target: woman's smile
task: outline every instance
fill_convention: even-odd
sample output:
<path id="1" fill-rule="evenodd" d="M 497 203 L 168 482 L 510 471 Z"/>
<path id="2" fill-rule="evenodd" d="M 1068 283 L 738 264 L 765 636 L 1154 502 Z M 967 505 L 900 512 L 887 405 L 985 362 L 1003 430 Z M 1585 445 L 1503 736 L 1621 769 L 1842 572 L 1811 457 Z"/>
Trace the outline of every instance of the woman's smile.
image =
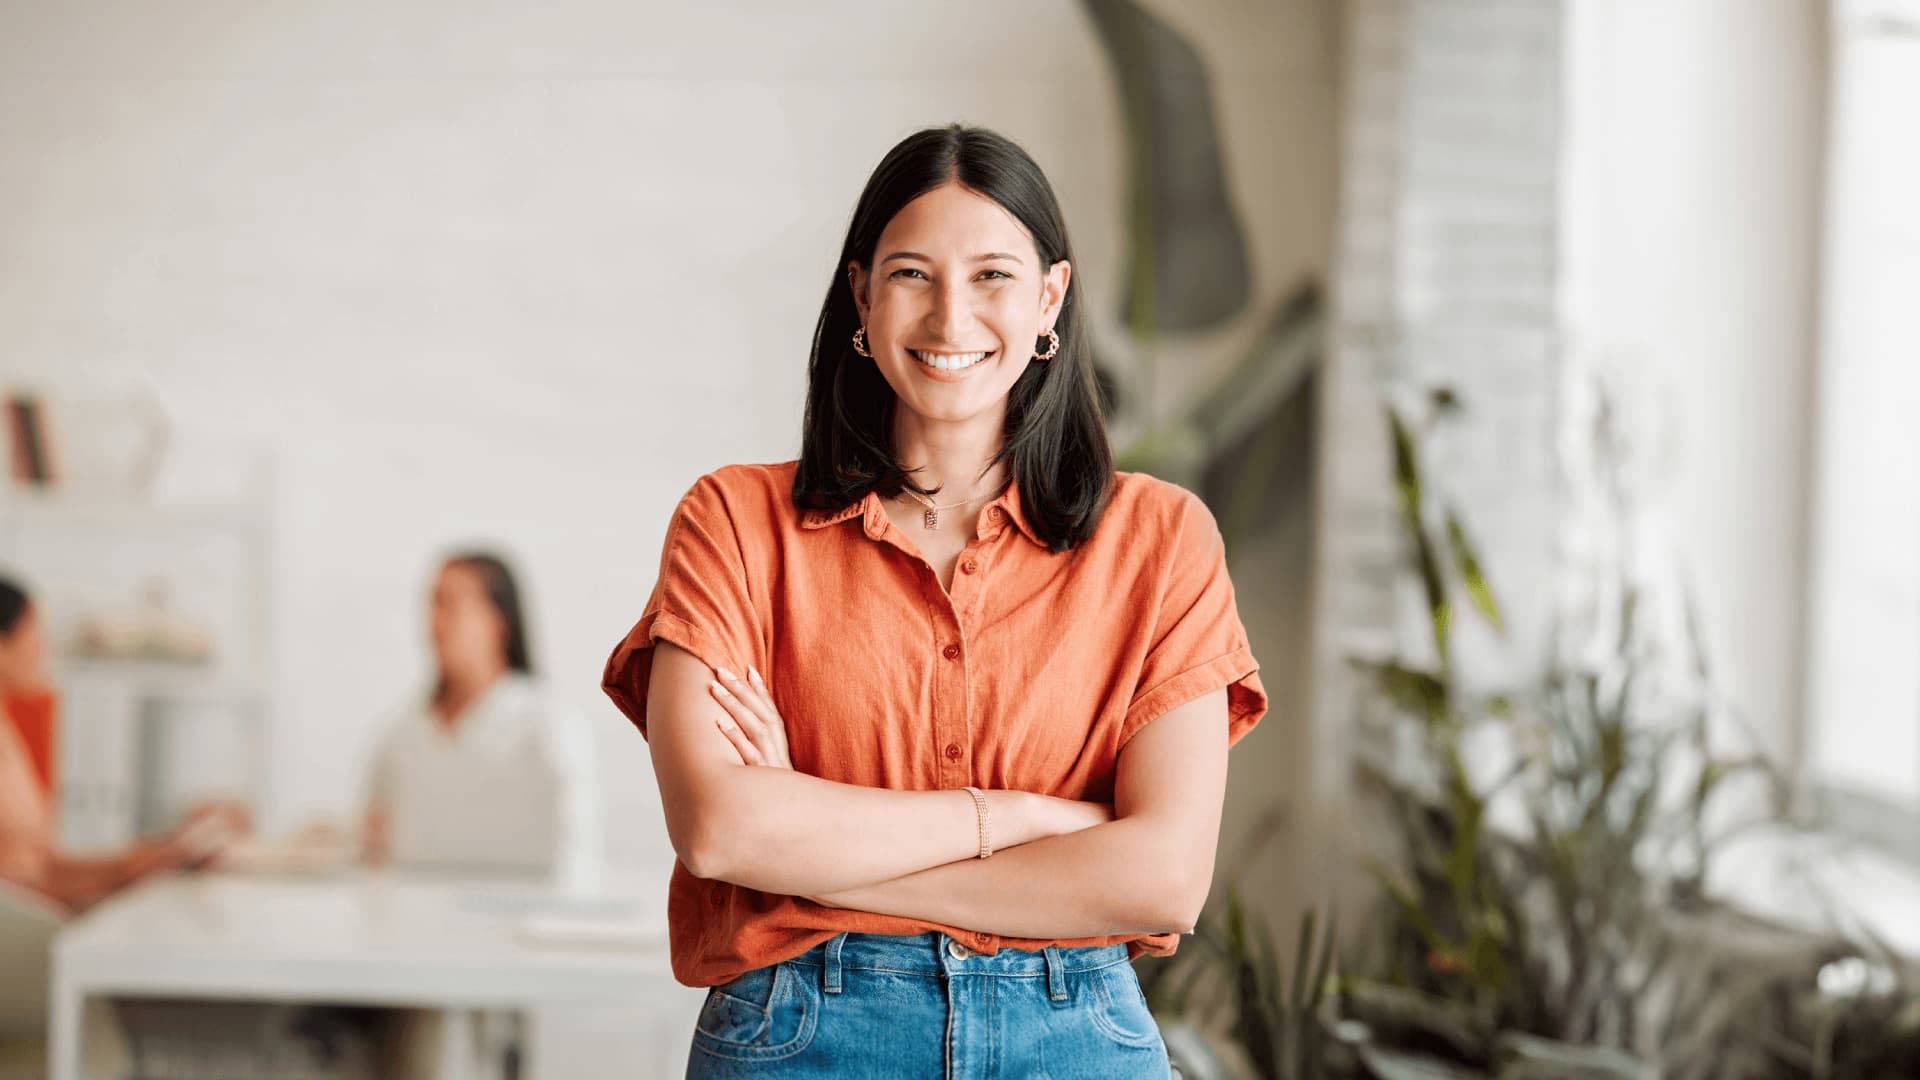
<path id="1" fill-rule="evenodd" d="M 940 381 L 950 381 L 962 377 L 969 371 L 997 354 L 997 350 L 980 350 L 964 352 L 908 349 L 909 354 L 914 357 L 923 373 Z"/>

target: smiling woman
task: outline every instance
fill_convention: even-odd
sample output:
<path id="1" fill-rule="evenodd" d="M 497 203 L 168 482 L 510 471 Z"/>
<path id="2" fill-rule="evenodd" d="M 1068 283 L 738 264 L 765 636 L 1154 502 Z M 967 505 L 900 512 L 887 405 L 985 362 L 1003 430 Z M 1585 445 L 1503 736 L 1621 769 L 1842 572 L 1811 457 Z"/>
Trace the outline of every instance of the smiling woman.
<path id="1" fill-rule="evenodd" d="M 1071 267 L 1064 259 L 1039 267 L 1035 246 L 1017 220 L 995 201 L 951 180 L 908 203 L 889 223 L 879 239 L 875 273 L 856 261 L 848 265 L 849 286 L 866 328 L 863 343 L 890 386 L 908 403 L 910 414 L 945 423 L 963 422 L 1001 403 L 1037 354 L 1028 344 L 1050 333 L 1069 284 Z M 1026 248 L 1025 256 L 997 248 L 1001 246 Z"/>
<path id="2" fill-rule="evenodd" d="M 925 131 L 902 142 L 878 165 L 856 209 L 838 263 L 816 327 L 795 499 L 800 508 L 839 510 L 873 490 L 912 516 L 911 494 L 932 495 L 947 482 L 964 485 L 963 496 L 992 495 L 1017 478 L 1048 549 L 1063 552 L 1090 534 L 1111 494 L 1113 474 L 1064 219 L 1045 176 L 1023 150 L 993 132 L 955 127 Z"/>
<path id="3" fill-rule="evenodd" d="M 1193 494 L 1148 476 L 1115 472 L 1099 413 L 1062 216 L 1044 176 L 1022 149 L 990 131 L 952 126 L 914 134 L 886 155 L 861 196 L 816 329 L 800 460 L 720 469 L 696 481 L 671 518 L 653 598 L 608 662 L 603 686 L 648 739 L 676 862 L 668 896 L 672 963 L 681 982 L 711 989 L 693 1038 L 689 1075 L 1166 1077 L 1169 1061 L 1128 960 L 1171 953 L 1197 917 L 1211 881 L 1229 749 L 1267 709 L 1212 516 Z"/>

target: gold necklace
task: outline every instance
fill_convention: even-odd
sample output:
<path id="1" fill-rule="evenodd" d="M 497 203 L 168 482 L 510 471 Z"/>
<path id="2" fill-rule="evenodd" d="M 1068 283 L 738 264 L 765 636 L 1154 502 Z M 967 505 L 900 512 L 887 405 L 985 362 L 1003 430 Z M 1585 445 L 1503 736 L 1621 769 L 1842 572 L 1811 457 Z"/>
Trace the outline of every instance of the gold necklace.
<path id="1" fill-rule="evenodd" d="M 992 498 L 997 496 L 976 496 L 950 503 L 937 504 L 929 498 L 909 489 L 902 488 L 902 493 L 923 504 L 923 528 L 927 530 L 937 530 L 940 522 L 939 511 L 965 505 L 984 498 Z"/>

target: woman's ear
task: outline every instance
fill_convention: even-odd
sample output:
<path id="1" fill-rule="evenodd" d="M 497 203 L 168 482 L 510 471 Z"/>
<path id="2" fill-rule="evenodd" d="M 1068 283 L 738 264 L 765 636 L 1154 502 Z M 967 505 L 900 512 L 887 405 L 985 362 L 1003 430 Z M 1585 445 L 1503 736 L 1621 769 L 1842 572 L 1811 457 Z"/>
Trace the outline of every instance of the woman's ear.
<path id="1" fill-rule="evenodd" d="M 1061 260 L 1050 265 L 1043 279 L 1042 302 L 1043 333 L 1052 328 L 1058 318 L 1070 285 L 1071 267 L 1069 261 Z"/>
<path id="2" fill-rule="evenodd" d="M 848 284 L 858 311 L 862 324 L 866 322 L 870 303 L 867 293 L 868 275 L 865 267 L 856 261 L 850 261 L 847 267 Z"/>

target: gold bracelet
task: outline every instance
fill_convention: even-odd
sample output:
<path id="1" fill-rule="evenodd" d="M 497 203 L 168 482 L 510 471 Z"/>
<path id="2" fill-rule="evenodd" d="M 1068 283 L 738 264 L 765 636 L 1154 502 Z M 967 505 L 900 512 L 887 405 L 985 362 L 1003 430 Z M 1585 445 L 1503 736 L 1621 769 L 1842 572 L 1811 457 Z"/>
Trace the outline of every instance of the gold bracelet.
<path id="1" fill-rule="evenodd" d="M 976 787 L 968 786 L 964 788 L 973 798 L 976 808 L 978 832 L 978 851 L 977 858 L 983 859 L 989 857 L 993 851 L 991 840 L 988 806 L 983 792 Z"/>

